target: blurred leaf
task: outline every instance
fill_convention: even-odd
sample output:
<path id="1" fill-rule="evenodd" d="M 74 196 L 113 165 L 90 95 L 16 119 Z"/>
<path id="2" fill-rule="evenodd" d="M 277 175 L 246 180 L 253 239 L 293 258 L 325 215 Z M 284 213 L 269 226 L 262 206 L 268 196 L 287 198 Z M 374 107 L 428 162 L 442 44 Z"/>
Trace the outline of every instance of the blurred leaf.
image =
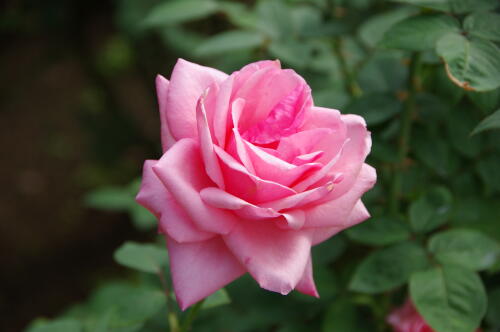
<path id="1" fill-rule="evenodd" d="M 143 22 L 143 25 L 147 27 L 158 27 L 179 24 L 188 21 L 202 18 L 210 15 L 218 10 L 217 2 L 212 0 L 175 0 L 173 1 L 163 2 L 153 8 L 146 17 Z"/>
<path id="2" fill-rule="evenodd" d="M 388 163 L 397 163 L 399 159 L 398 157 L 397 148 L 392 144 L 387 143 L 374 138 L 373 139 L 372 144 L 372 148 L 370 153 L 370 157 L 372 157 L 380 161 Z"/>
<path id="3" fill-rule="evenodd" d="M 369 126 L 380 124 L 388 120 L 400 112 L 402 108 L 402 104 L 397 100 L 395 96 L 388 94 L 383 94 L 373 93 L 371 94 L 364 94 L 359 98 L 352 101 L 346 108 L 346 113 L 351 113 L 361 115 L 366 121 Z"/>
<path id="4" fill-rule="evenodd" d="M 356 307 L 348 297 L 342 297 L 335 300 L 328 308 L 322 323 L 322 332 L 361 332 L 371 330 L 367 326 L 367 321 L 364 316 L 362 319 Z"/>
<path id="5" fill-rule="evenodd" d="M 223 287 L 211 295 L 207 297 L 203 304 L 203 309 L 207 309 L 227 304 L 231 303 L 231 300 L 227 292 Z"/>
<path id="6" fill-rule="evenodd" d="M 292 20 L 296 33 L 300 36 L 306 37 L 321 36 L 324 32 L 324 27 L 322 23 L 322 19 L 321 12 L 316 8 L 309 6 L 298 6 L 292 7 L 291 12 L 291 16 Z"/>
<path id="7" fill-rule="evenodd" d="M 467 95 L 474 105 L 484 112 L 488 113 L 493 111 L 499 106 L 500 96 L 500 88 L 485 92 L 477 92 L 467 91 Z"/>
<path id="8" fill-rule="evenodd" d="M 438 40 L 445 35 L 451 32 L 460 32 L 460 27 L 459 22 L 454 18 L 450 16 L 442 14 L 428 14 L 409 17 L 393 25 L 384 35 L 379 45 L 383 47 L 416 51 L 421 51 L 434 48 Z"/>
<path id="9" fill-rule="evenodd" d="M 186 29 L 181 26 L 172 26 L 167 29 L 163 29 L 160 31 L 160 35 L 164 42 L 175 50 L 180 53 L 189 54 L 195 49 L 203 42 L 204 38 L 200 34 L 190 31 Z"/>
<path id="10" fill-rule="evenodd" d="M 496 262 L 500 253 L 500 247 L 498 243 L 482 233 L 477 231 L 462 229 L 454 229 L 446 231 L 433 235 L 428 244 L 428 248 L 435 256 L 438 261 L 444 264 L 448 264 L 460 266 L 473 270 L 483 270 L 488 268 Z"/>
<path id="11" fill-rule="evenodd" d="M 258 21 L 257 17 L 254 12 L 249 9 L 245 4 L 241 3 L 234 2 L 228 1 L 218 1 L 219 8 L 222 13 L 226 14 L 229 21 L 237 27 L 245 29 L 258 29 Z"/>
<path id="12" fill-rule="evenodd" d="M 345 238 L 342 234 L 337 234 L 336 236 L 329 239 L 315 246 L 312 252 L 314 264 L 328 264 L 334 262 L 337 258 L 343 254 L 347 246 Z"/>
<path id="13" fill-rule="evenodd" d="M 428 264 L 427 256 L 423 248 L 411 242 L 403 242 L 387 248 L 375 251 L 363 260 L 358 267 L 350 283 L 350 289 L 356 291 L 372 294 L 388 291 L 404 284 L 413 272 L 426 268 Z"/>
<path id="14" fill-rule="evenodd" d="M 110 330 L 119 332 L 134 331 L 140 328 L 144 322 L 151 318 L 162 308 L 164 308 L 166 299 L 163 291 L 152 289 L 145 287 L 136 287 L 126 283 L 118 283 L 114 282 L 106 285 L 98 289 L 92 297 L 89 303 L 89 309 L 92 314 L 100 319 L 107 319 L 104 315 L 111 315 L 107 324 Z"/>
<path id="15" fill-rule="evenodd" d="M 410 224 L 415 231 L 419 233 L 425 233 L 431 231 L 447 222 L 451 214 L 452 200 L 451 194 L 445 187 L 434 187 L 410 205 L 409 212 Z"/>
<path id="16" fill-rule="evenodd" d="M 27 332 L 82 332 L 83 328 L 82 324 L 78 320 L 70 319 L 64 319 L 49 321 L 42 319 L 34 321 L 26 331 Z"/>
<path id="17" fill-rule="evenodd" d="M 290 6 L 285 1 L 279 0 L 259 0 L 255 9 L 257 14 L 259 22 L 257 26 L 260 31 L 268 35 L 273 39 L 287 41 L 291 40 L 290 36 L 293 32 L 293 26 L 291 26 L 292 19 Z"/>
<path id="18" fill-rule="evenodd" d="M 493 190 L 500 191 L 500 174 L 499 170 L 500 160 L 500 155 L 496 154 L 492 154 L 478 161 L 476 168 L 478 173 L 483 182 L 488 189 L 489 190 Z"/>
<path id="19" fill-rule="evenodd" d="M 117 24 L 121 30 L 128 34 L 135 36 L 139 35 L 143 30 L 141 24 L 144 18 L 150 11 L 154 6 L 161 2 L 161 0 L 119 0 L 116 13 L 116 18 Z"/>
<path id="20" fill-rule="evenodd" d="M 481 121 L 474 129 L 471 133 L 471 135 L 474 135 L 480 133 L 484 131 L 495 129 L 500 129 L 500 109 L 499 109 Z"/>
<path id="21" fill-rule="evenodd" d="M 500 242 L 500 229 L 498 226 L 498 220 L 500 220 L 500 205 L 496 204 L 496 199 L 487 199 L 478 195 L 473 195 L 468 197 L 464 196 L 458 197 L 459 200 L 455 203 L 451 221 L 454 225 L 475 229 L 480 231 Z M 471 190 L 469 185 L 469 195 Z"/>
<path id="22" fill-rule="evenodd" d="M 446 127 L 449 140 L 453 148 L 460 154 L 470 158 L 473 158 L 479 155 L 484 145 L 482 137 L 471 137 L 470 133 L 473 127 L 475 122 L 477 122 L 476 118 L 469 108 L 457 107 L 457 109 L 453 110 L 453 116 L 446 121 Z"/>
<path id="23" fill-rule="evenodd" d="M 387 30 L 396 23 L 408 17 L 416 12 L 415 8 L 411 7 L 402 7 L 394 10 L 383 12 L 379 14 L 372 16 L 365 21 L 360 27 L 358 33 L 361 40 L 368 46 L 373 47 L 378 44 L 383 37 Z"/>
<path id="24" fill-rule="evenodd" d="M 130 215 L 135 226 L 138 230 L 145 231 L 150 230 L 155 228 L 157 224 L 156 217 L 150 212 L 145 208 L 137 203 L 131 206 L 129 210 Z"/>
<path id="25" fill-rule="evenodd" d="M 85 204 L 90 207 L 98 209 L 113 211 L 125 211 L 132 205 L 136 204 L 134 197 L 131 193 L 124 189 L 119 187 L 105 187 L 94 191 L 88 194 L 85 198 Z"/>
<path id="26" fill-rule="evenodd" d="M 465 31 L 469 34 L 468 35 L 490 40 L 495 41 L 500 41 L 500 14 L 489 12 L 478 12 L 468 15 L 463 23 Z"/>
<path id="27" fill-rule="evenodd" d="M 311 45 L 304 43 L 297 42 L 297 41 L 290 40 L 286 42 L 273 41 L 270 45 L 268 49 L 269 53 L 275 57 L 297 68 L 301 68 L 309 64 L 311 56 L 312 50 Z"/>
<path id="28" fill-rule="evenodd" d="M 412 146 L 418 159 L 426 166 L 442 177 L 449 177 L 457 170 L 459 161 L 456 154 L 454 154 L 446 140 L 436 135 L 434 135 L 427 131 L 416 136 L 412 142 Z"/>
<path id="29" fill-rule="evenodd" d="M 500 327 L 500 315 L 498 314 L 500 311 L 500 287 L 499 289 L 498 287 L 488 293 L 488 310 L 486 316 L 486 320 L 491 327 L 496 328 Z"/>
<path id="30" fill-rule="evenodd" d="M 260 46 L 264 42 L 264 38 L 261 33 L 257 32 L 240 30 L 234 30 L 232 31 L 226 31 L 206 39 L 197 48 L 194 53 L 199 56 L 210 56 L 243 49 L 251 49 Z"/>
<path id="31" fill-rule="evenodd" d="M 377 217 L 369 219 L 366 221 L 347 230 L 346 232 L 350 239 L 362 243 L 372 245 L 388 245 L 406 240 L 411 236 L 408 227 L 403 223 L 404 221 L 394 218 L 385 216 L 383 217 Z"/>
<path id="32" fill-rule="evenodd" d="M 391 0 L 396 2 L 405 3 L 427 8 L 448 12 L 452 12 L 457 14 L 461 14 L 474 11 L 487 10 L 493 9 L 498 6 L 498 2 L 495 0 Z"/>
<path id="33" fill-rule="evenodd" d="M 403 60 L 402 52 L 398 51 L 386 51 L 384 52 L 378 52 L 367 61 L 364 64 L 359 71 L 357 79 L 362 90 L 367 93 L 376 92 L 392 92 L 406 89 L 407 78 L 408 74 L 408 69 Z"/>
<path id="34" fill-rule="evenodd" d="M 127 267 L 150 273 L 158 273 L 162 267 L 166 265 L 168 261 L 168 255 L 166 249 L 160 248 L 156 245 L 135 243 L 136 242 L 127 242 L 117 249 L 114 254 L 114 259 L 119 263 Z"/>
<path id="35" fill-rule="evenodd" d="M 410 291 L 412 300 L 419 312 L 430 326 L 437 331 L 444 332 L 472 332 L 479 326 L 482 318 L 486 311 L 487 305 L 487 301 L 484 287 L 478 275 L 470 270 L 454 266 L 443 266 L 416 273 L 411 277 L 410 284 Z"/>
<path id="36" fill-rule="evenodd" d="M 457 33 L 451 33 L 444 36 L 437 42 L 436 49 L 437 53 L 444 59 L 447 73 L 449 78 L 456 84 L 466 90 L 475 91 L 483 91 L 492 90 L 500 86 L 500 50 L 494 43 L 473 37 L 469 39 Z"/>

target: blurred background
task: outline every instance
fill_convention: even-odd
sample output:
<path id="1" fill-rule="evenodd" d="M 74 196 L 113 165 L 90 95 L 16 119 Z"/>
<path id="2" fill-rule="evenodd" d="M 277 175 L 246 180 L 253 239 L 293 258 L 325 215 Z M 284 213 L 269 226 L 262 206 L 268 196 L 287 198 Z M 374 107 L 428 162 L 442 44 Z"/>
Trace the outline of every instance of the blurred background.
<path id="1" fill-rule="evenodd" d="M 143 160 L 159 158 L 161 149 L 154 80 L 158 72 L 168 77 L 177 58 L 181 57 L 229 72 L 258 59 L 279 58 L 285 67 L 291 67 L 304 76 L 313 89 L 315 104 L 364 115 L 376 136 L 370 163 L 378 165 L 381 181 L 365 198 L 375 214 L 386 205 L 386 190 L 396 157 L 396 139 L 399 123 L 390 120 L 400 112 L 407 97 L 408 54 L 398 50 L 375 51 L 375 46 L 391 24 L 415 13 L 418 9 L 377 0 L 201 1 L 135 0 L 98 0 L 76 1 L 52 0 L 9 0 L 0 5 L 0 135 L 1 139 L 0 194 L 0 331 L 21 331 L 36 316 L 54 317 L 71 304 L 85 300 L 97 284 L 123 276 L 125 270 L 113 262 L 113 251 L 126 240 L 150 241 L 156 238 L 155 219 L 134 202 Z M 466 223 L 481 219 L 477 227 L 498 237 L 498 227 L 487 221 L 499 217 L 500 212 L 486 204 L 498 198 L 500 186 L 496 168 L 499 164 L 497 134 L 463 141 L 474 126 L 498 105 L 498 89 L 486 94 L 468 94 L 451 83 L 442 70 L 433 70 L 441 65 L 436 55 L 423 52 L 426 63 L 426 89 L 418 98 L 423 120 L 415 131 L 419 145 L 415 154 L 425 167 L 417 167 L 410 158 L 404 169 L 403 189 L 408 200 L 417 197 L 430 182 L 446 184 L 467 201 L 457 222 Z M 318 261 L 329 264 L 348 248 L 349 242 L 341 234 L 324 249 L 325 254 Z M 330 270 L 315 271 L 326 299 L 337 290 Z M 437 124 L 462 99 L 461 105 L 454 108 L 462 122 L 451 120 L 443 132 Z M 279 325 L 269 316 L 262 326 L 278 332 Z M 370 249 L 354 245 L 349 253 L 361 257 Z M 278 297 L 257 292 L 271 306 Z M 360 296 L 357 301 L 377 305 L 373 298 Z M 236 294 L 250 281 L 245 279 L 232 292 Z M 324 303 L 310 310 L 314 318 Z M 382 110 L 376 114 L 365 112 L 370 107 Z M 473 199 L 474 192 L 483 195 L 485 200 Z M 346 281 L 352 268 L 345 261 L 346 269 Z M 352 314 L 343 312 L 333 308 L 334 314 Z M 390 14 L 375 16 L 390 9 Z"/>

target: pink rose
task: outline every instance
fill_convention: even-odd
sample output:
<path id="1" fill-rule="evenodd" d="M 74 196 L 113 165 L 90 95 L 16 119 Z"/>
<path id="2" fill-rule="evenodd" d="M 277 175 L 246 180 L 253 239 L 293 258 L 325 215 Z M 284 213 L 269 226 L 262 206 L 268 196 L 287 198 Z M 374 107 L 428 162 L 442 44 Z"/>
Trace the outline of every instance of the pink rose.
<path id="1" fill-rule="evenodd" d="M 309 85 L 292 70 L 282 70 L 279 61 L 263 61 L 250 64 L 230 75 L 180 59 L 173 70 L 170 82 L 160 75 L 156 82 L 160 109 L 162 141 L 164 153 L 160 160 L 145 161 L 142 185 L 136 200 L 158 217 L 160 231 L 166 237 L 174 289 L 180 307 L 184 309 L 214 292 L 247 272 L 265 289 L 286 294 L 295 288 L 302 293 L 318 296 L 312 276 L 311 247 L 329 238 L 340 231 L 367 219 L 369 215 L 360 198 L 376 181 L 375 169 L 363 162 L 371 148 L 370 135 L 362 118 L 355 115 L 342 115 L 336 110 L 313 106 Z"/>
<path id="2" fill-rule="evenodd" d="M 414 306 L 412 302 L 408 299 L 405 304 L 401 307 L 396 309 L 389 315 L 387 320 L 390 325 L 392 325 L 394 332 L 434 332 L 434 330 L 428 325 L 417 311 Z M 481 332 L 481 330 L 477 328 L 476 332 Z"/>

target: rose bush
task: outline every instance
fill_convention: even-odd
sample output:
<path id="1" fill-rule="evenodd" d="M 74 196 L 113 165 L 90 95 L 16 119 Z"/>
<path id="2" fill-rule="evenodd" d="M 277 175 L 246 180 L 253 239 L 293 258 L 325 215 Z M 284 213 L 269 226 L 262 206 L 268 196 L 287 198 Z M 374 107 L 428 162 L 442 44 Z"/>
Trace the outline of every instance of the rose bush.
<path id="1" fill-rule="evenodd" d="M 158 217 L 160 232 L 166 236 L 174 289 L 180 307 L 184 309 L 214 292 L 248 271 L 263 289 L 286 294 L 294 289 L 318 297 L 312 274 L 311 247 L 366 219 L 369 215 L 360 198 L 376 181 L 376 170 L 363 162 L 371 148 L 370 134 L 363 119 L 356 115 L 342 115 L 339 111 L 315 106 L 305 80 L 292 70 L 281 69 L 279 61 L 262 61 L 250 64 L 229 76 L 217 70 L 181 60 L 176 63 L 170 81 L 159 75 L 156 82 L 160 112 L 163 155 L 159 160 L 147 160 L 144 165 L 142 185 L 136 200 Z"/>
<path id="2" fill-rule="evenodd" d="M 426 323 L 422 317 L 417 311 L 412 302 L 408 299 L 403 306 L 394 310 L 388 317 L 387 321 L 393 328 L 395 332 L 434 332 L 434 330 Z M 481 330 L 477 328 L 476 332 L 481 332 Z"/>

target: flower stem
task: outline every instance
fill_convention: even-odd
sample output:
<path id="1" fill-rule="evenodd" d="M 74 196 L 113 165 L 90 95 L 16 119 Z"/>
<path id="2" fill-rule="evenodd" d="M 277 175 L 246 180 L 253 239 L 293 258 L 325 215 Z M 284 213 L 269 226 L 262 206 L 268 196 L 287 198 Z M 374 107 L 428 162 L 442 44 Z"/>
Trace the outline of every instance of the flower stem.
<path id="1" fill-rule="evenodd" d="M 402 182 L 402 172 L 409 151 L 412 123 L 416 110 L 415 94 L 419 91 L 420 87 L 419 66 L 420 68 L 420 53 L 414 53 L 411 58 L 410 63 L 410 69 L 408 81 L 408 94 L 402 116 L 398 146 L 398 156 L 397 161 L 394 165 L 393 170 L 394 174 L 391 191 L 389 206 L 391 213 L 395 215 L 399 213 L 399 207 Z"/>
<path id="2" fill-rule="evenodd" d="M 191 308 L 182 324 L 180 331 L 181 332 L 185 332 L 189 331 L 194 320 L 202 306 L 205 300 L 201 300 L 201 301 L 197 303 Z"/>
<path id="3" fill-rule="evenodd" d="M 174 332 L 180 332 L 179 323 L 177 316 L 177 315 L 173 309 L 172 306 L 170 299 L 170 291 L 163 271 L 161 269 L 158 271 L 158 275 L 165 293 L 166 299 L 167 315 L 167 319 L 169 326 L 169 331 Z"/>

